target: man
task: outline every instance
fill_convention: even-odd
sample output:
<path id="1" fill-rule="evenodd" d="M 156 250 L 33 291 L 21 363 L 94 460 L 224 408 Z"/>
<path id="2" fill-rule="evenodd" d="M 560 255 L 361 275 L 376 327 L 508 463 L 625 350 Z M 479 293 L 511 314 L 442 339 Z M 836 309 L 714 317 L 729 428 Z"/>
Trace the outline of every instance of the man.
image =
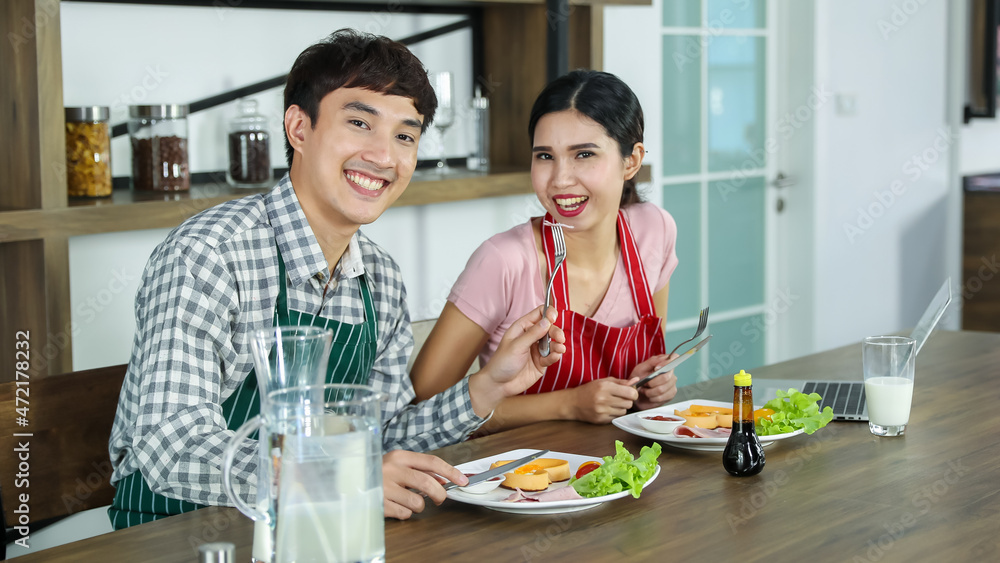
<path id="1" fill-rule="evenodd" d="M 462 484 L 465 475 L 436 457 L 408 450 L 424 451 L 460 441 L 478 428 L 502 399 L 524 391 L 565 351 L 563 333 L 536 310 L 514 324 L 493 361 L 463 382 L 423 403 L 410 405 L 415 395 L 405 367 L 413 342 L 400 272 L 390 257 L 358 230 L 379 217 L 407 187 L 417 162 L 417 142 L 432 120 L 437 102 L 421 63 L 402 45 L 385 38 L 342 29 L 298 55 L 284 87 L 286 150 L 290 171 L 271 192 L 222 204 L 184 222 L 152 253 L 136 298 L 137 334 L 109 445 L 117 493 L 109 512 L 116 529 L 213 504 L 230 504 L 222 491 L 221 457 L 233 430 L 258 411 L 260 402 L 239 400 L 257 389 L 247 338 L 253 330 L 276 325 L 311 324 L 348 331 L 350 339 L 335 339 L 330 382 L 361 381 L 390 396 L 383 421 L 385 515 L 403 519 L 424 508 L 422 493 L 439 504 L 446 496 L 435 474 Z M 246 441 L 234 464 L 237 490 L 249 500 L 256 481 L 256 441 Z M 553 355 L 541 359 L 532 344 L 547 332 L 554 338 Z"/>

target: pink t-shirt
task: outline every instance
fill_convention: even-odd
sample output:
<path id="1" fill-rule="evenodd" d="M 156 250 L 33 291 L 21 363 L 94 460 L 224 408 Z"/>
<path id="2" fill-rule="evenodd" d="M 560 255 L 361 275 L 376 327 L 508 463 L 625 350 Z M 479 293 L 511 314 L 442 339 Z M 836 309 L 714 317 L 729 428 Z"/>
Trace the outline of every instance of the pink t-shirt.
<path id="1" fill-rule="evenodd" d="M 475 251 L 453 287 L 448 299 L 464 314 L 489 334 L 489 339 L 478 357 L 483 366 L 493 355 L 502 337 L 513 322 L 544 302 L 542 278 L 531 221 L 489 238 Z M 625 208 L 625 214 L 634 236 L 650 286 L 654 294 L 666 286 L 678 262 L 675 250 L 677 231 L 676 224 L 668 212 L 651 203 L 640 203 Z M 603 324 L 614 327 L 625 327 L 638 323 L 638 315 L 634 307 L 623 260 L 620 254 L 609 288 L 593 319 Z"/>

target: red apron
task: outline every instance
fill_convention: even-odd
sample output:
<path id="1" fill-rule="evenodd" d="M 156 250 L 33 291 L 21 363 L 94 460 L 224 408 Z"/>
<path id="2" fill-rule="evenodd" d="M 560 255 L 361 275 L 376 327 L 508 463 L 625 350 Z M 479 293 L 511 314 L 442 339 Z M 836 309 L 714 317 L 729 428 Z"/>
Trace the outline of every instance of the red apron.
<path id="1" fill-rule="evenodd" d="M 626 327 L 609 327 L 571 310 L 565 264 L 556 272 L 551 305 L 560 312 L 557 323 L 565 332 L 567 350 L 559 361 L 548 368 L 542 378 L 524 393 L 531 394 L 547 392 L 575 387 L 596 379 L 608 377 L 628 379 L 636 365 L 655 355 L 666 353 L 661 319 L 657 317 L 652 295 L 632 233 L 623 212 L 619 210 L 617 225 L 620 245 L 634 305 L 639 319 L 636 324 Z M 545 224 L 554 220 L 547 213 L 541 225 L 542 243 L 550 277 L 554 261 L 553 242 L 551 228 Z"/>

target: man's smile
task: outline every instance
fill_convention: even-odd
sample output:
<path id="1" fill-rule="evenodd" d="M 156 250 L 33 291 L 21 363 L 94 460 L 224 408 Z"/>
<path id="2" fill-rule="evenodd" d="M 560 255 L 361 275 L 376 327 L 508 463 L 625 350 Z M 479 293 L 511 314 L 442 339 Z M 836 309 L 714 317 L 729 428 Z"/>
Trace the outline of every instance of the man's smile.
<path id="1" fill-rule="evenodd" d="M 354 171 L 346 171 L 345 176 L 352 184 L 369 192 L 377 192 L 389 184 L 389 181 L 384 179 L 376 178 Z"/>

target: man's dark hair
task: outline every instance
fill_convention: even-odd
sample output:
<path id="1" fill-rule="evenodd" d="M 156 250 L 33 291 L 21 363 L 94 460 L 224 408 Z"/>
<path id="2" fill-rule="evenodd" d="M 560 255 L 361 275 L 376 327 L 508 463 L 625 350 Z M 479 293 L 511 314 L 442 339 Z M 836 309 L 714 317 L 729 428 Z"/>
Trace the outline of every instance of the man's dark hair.
<path id="1" fill-rule="evenodd" d="M 547 114 L 574 109 L 602 126 L 608 135 L 618 143 L 623 159 L 631 154 L 636 143 L 643 142 L 644 120 L 642 108 L 634 92 L 621 80 L 613 74 L 591 70 L 575 70 L 556 79 L 546 86 L 536 100 L 530 114 L 528 130 L 530 140 L 533 145 L 535 129 L 539 120 Z M 633 178 L 625 181 L 620 202 L 620 208 L 642 201 Z"/>
<path id="2" fill-rule="evenodd" d="M 292 105 L 298 105 L 309 117 L 314 128 L 319 116 L 320 101 L 329 93 L 339 88 L 362 88 L 383 94 L 412 98 L 416 111 L 423 116 L 422 133 L 432 123 L 437 104 L 435 93 L 429 82 L 426 70 L 418 58 L 404 45 L 385 37 L 364 33 L 351 29 L 340 29 L 319 42 L 305 49 L 296 59 L 286 81 L 284 92 L 284 111 Z M 285 132 L 286 161 L 291 167 L 294 152 Z"/>

